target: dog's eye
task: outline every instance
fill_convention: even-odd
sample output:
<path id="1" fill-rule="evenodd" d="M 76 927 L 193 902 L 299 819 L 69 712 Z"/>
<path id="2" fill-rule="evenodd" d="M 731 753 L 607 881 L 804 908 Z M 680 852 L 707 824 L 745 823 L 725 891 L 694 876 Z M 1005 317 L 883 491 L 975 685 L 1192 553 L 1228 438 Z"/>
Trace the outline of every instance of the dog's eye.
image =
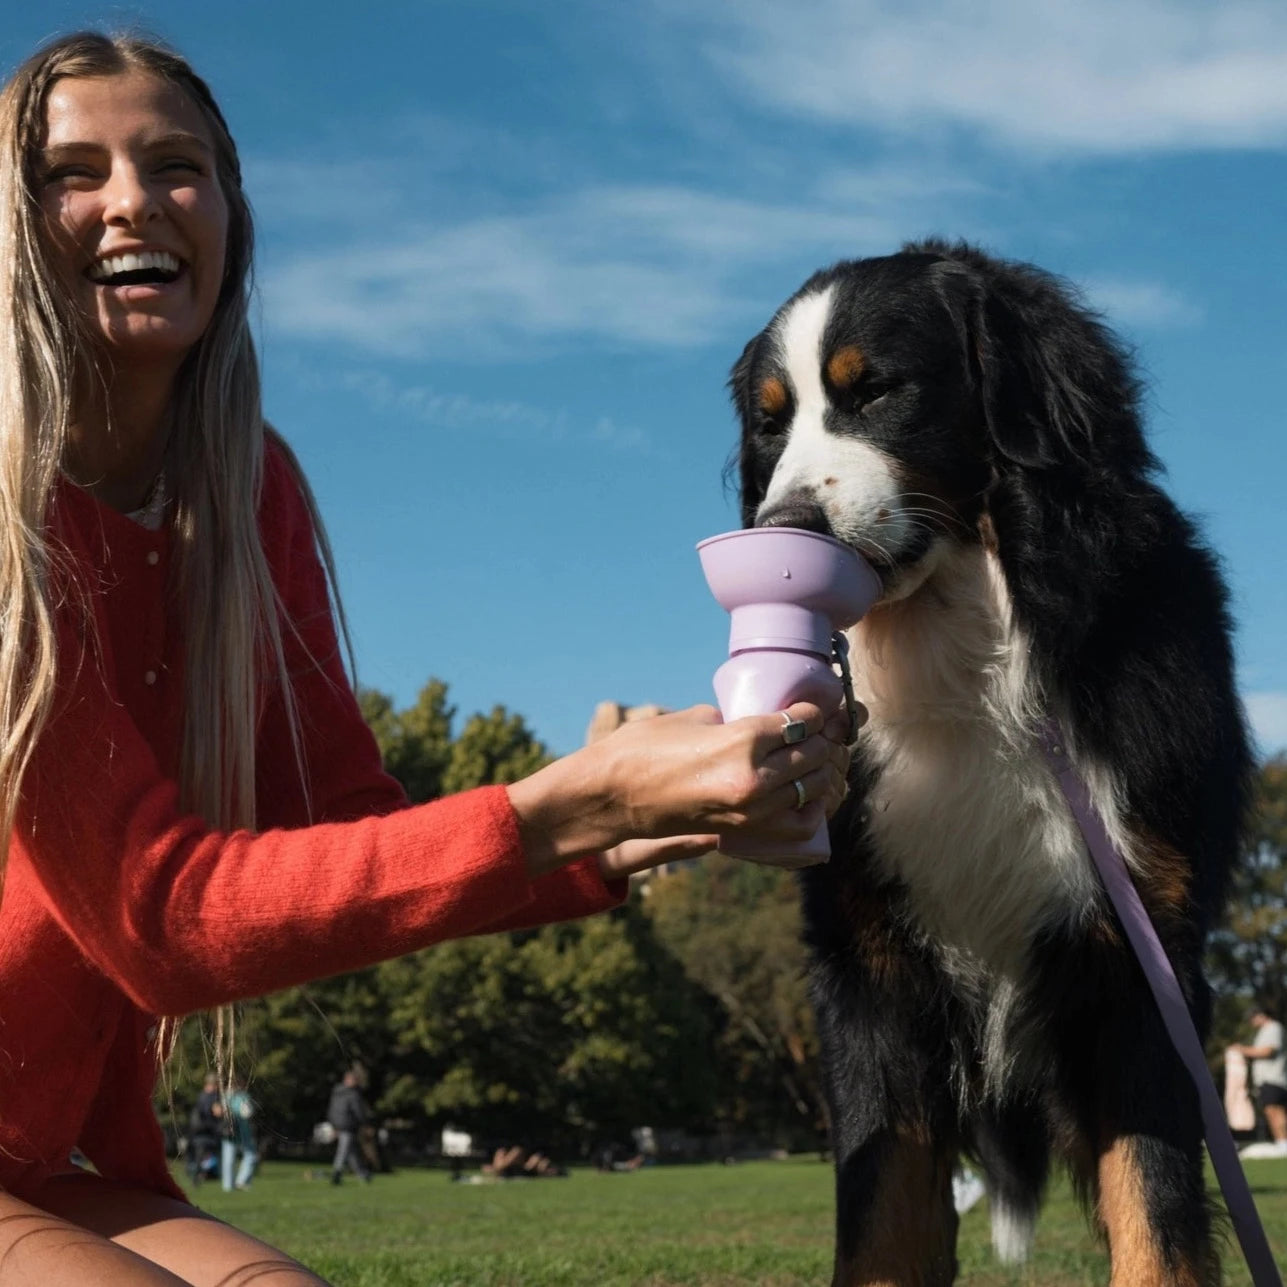
<path id="1" fill-rule="evenodd" d="M 843 410 L 856 414 L 862 414 L 884 402 L 888 396 L 897 386 L 898 382 L 893 380 L 864 379 L 846 390 L 837 390 L 833 397 L 837 405 Z"/>
<path id="2" fill-rule="evenodd" d="M 790 422 L 790 415 L 786 412 L 771 413 L 759 411 L 757 427 L 759 432 L 764 435 L 771 436 L 779 435 L 785 432 Z"/>

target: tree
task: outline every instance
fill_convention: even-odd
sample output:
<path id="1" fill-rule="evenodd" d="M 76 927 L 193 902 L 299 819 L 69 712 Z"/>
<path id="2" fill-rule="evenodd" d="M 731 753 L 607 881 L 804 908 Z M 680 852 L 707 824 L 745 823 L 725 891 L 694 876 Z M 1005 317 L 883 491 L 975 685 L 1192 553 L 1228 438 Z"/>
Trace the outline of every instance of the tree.
<path id="1" fill-rule="evenodd" d="M 452 757 L 452 724 L 457 710 L 447 704 L 447 685 L 435 677 L 422 688 L 414 705 L 401 712 L 395 712 L 391 698 L 376 690 L 363 690 L 358 697 L 363 715 L 376 737 L 386 770 L 400 782 L 412 803 L 419 803 L 435 799 L 453 789 L 443 785 Z"/>
<path id="2" fill-rule="evenodd" d="M 812 1142 L 825 1125 L 826 1111 L 821 1085 L 816 1034 L 806 983 L 807 963 L 796 882 L 788 872 L 715 856 L 651 884 L 647 906 L 661 941 L 673 951 L 690 979 L 710 995 L 722 1020 L 716 1043 L 721 1126 L 778 1138 L 783 1143 Z"/>
<path id="3" fill-rule="evenodd" d="M 551 761 L 547 749 L 529 730 L 520 716 L 509 714 L 504 706 L 496 705 L 488 715 L 475 714 L 467 722 L 458 739 L 451 745 L 449 760 L 442 778 L 443 792 L 450 794 L 484 784 L 512 783 L 532 773 Z"/>
<path id="4" fill-rule="evenodd" d="M 1264 764 L 1258 776 L 1247 853 L 1235 878 L 1229 905 L 1221 925 L 1211 937 L 1207 964 L 1217 995 L 1211 1047 L 1220 1049 L 1231 1041 L 1249 1039 L 1246 1020 L 1253 997 L 1263 998 L 1279 1019 L 1287 1019 L 1287 757 L 1279 756 Z"/>
<path id="5" fill-rule="evenodd" d="M 363 715 L 374 733 L 387 771 L 400 782 L 414 804 L 481 785 L 510 783 L 528 775 L 550 761 L 548 750 L 531 732 L 520 715 L 510 713 L 503 705 L 495 705 L 489 714 L 476 713 L 468 719 L 458 737 L 452 735 L 457 708 L 448 704 L 446 683 L 433 678 L 423 687 L 413 707 L 396 712 L 392 699 L 377 690 L 363 690 L 359 697 Z"/>
<path id="6" fill-rule="evenodd" d="M 667 1126 L 711 1117 L 714 1088 L 707 1057 L 710 1036 L 702 1006 L 676 961 L 659 945 L 648 920 L 631 907 L 609 915 L 533 931 L 452 942 L 378 967 L 397 1043 L 390 1056 L 398 1075 L 388 1083 L 379 1108 L 435 1128 L 450 1123 L 484 1138 L 568 1150 L 626 1137 L 631 1126 Z"/>

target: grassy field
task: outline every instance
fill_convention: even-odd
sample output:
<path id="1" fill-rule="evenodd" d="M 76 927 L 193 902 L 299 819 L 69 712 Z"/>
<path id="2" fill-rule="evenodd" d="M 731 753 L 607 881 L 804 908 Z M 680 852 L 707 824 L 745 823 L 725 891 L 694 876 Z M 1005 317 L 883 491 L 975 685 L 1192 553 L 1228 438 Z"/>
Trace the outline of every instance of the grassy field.
<path id="1" fill-rule="evenodd" d="M 831 1169 L 813 1158 L 779 1162 L 656 1168 L 623 1175 L 576 1171 L 567 1179 L 481 1185 L 453 1184 L 442 1171 L 405 1170 L 362 1186 L 350 1178 L 338 1189 L 303 1165 L 267 1163 L 250 1191 L 227 1194 L 207 1184 L 195 1193 L 200 1206 L 292 1253 L 339 1287 L 644 1287 L 821 1284 L 830 1280 Z M 1068 1287 L 1107 1284 L 1106 1256 L 1090 1237 L 1068 1188 L 1058 1185 L 1041 1217 L 1033 1259 L 1019 1272 L 999 1266 L 990 1252 L 986 1199 L 963 1217 L 959 1248 L 961 1282 L 976 1287 Z M 1248 1162 L 1248 1175 L 1271 1240 L 1287 1259 L 1287 1161 Z M 1232 1242 L 1226 1258 L 1229 1287 L 1249 1287 L 1250 1280 Z"/>

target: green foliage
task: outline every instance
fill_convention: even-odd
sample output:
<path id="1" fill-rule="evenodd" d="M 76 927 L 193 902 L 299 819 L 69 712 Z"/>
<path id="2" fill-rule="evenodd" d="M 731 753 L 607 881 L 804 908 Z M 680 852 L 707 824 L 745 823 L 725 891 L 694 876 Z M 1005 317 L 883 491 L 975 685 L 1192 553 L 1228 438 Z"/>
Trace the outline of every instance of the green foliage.
<path id="1" fill-rule="evenodd" d="M 481 785 L 514 782 L 536 771 L 550 760 L 547 749 L 530 731 L 521 717 L 496 704 L 488 714 L 474 713 L 456 738 L 452 733 L 457 708 L 448 704 L 446 683 L 431 678 L 410 708 L 398 712 L 389 696 L 374 690 L 363 690 L 359 698 L 363 715 L 375 734 L 387 771 L 400 782 L 414 804 Z"/>
<path id="2" fill-rule="evenodd" d="M 399 1035 L 391 1057 L 400 1074 L 387 1086 L 379 1106 L 390 1113 L 437 1126 L 449 1123 L 489 1138 L 537 1141 L 562 1150 L 624 1135 L 641 1122 L 664 1125 L 710 1116 L 714 1089 L 707 1060 L 688 1058 L 710 1044 L 703 1016 L 679 967 L 657 943 L 647 920 L 629 908 L 608 916 L 522 933 L 453 942 L 379 967 L 392 1030 Z"/>
<path id="3" fill-rule="evenodd" d="M 1275 1016 L 1287 1019 L 1287 758 L 1279 757 L 1264 764 L 1259 774 L 1247 853 L 1235 880 L 1228 909 L 1220 928 L 1212 935 L 1207 962 L 1217 994 L 1211 1049 L 1221 1048 L 1233 1040 L 1251 1040 L 1247 1020 L 1254 998 L 1263 998 Z"/>
<path id="4" fill-rule="evenodd" d="M 476 714 L 468 720 L 460 736 L 451 746 L 450 758 L 442 777 L 443 794 L 451 794 L 484 784 L 511 783 L 532 774 L 550 761 L 546 748 L 531 733 L 520 716 L 509 714 L 503 706 L 496 705 L 488 715 Z"/>
<path id="5" fill-rule="evenodd" d="M 820 1081 L 817 1040 L 806 984 L 807 957 L 803 942 L 798 894 L 794 878 L 785 871 L 714 856 L 651 885 L 648 908 L 661 941 L 677 956 L 689 978 L 707 993 L 721 1021 L 716 1045 L 721 1085 L 719 1116 L 724 1127 L 753 1131 L 806 1144 L 824 1124 L 826 1109 Z"/>
<path id="6" fill-rule="evenodd" d="M 447 702 L 447 685 L 438 679 L 431 679 L 423 688 L 413 706 L 397 713 L 389 696 L 374 690 L 364 690 L 358 695 L 363 715 L 375 734 L 387 771 L 399 781 L 413 804 L 428 801 L 450 792 L 444 783 L 452 758 L 452 725 L 456 712 Z"/>
<path id="7" fill-rule="evenodd" d="M 258 1106 L 258 1125 L 269 1141 L 308 1142 L 315 1124 L 323 1119 L 331 1087 L 354 1061 L 377 1070 L 385 1065 L 389 1043 L 385 1001 L 376 987 L 376 971 L 369 969 L 301 987 L 291 988 L 235 1008 L 235 1071 L 245 1079 Z M 174 1100 L 176 1123 L 181 1129 L 188 1108 L 198 1094 L 205 1071 L 215 1068 L 214 1016 L 201 1014 L 183 1024 L 175 1059 L 170 1063 L 169 1088 L 160 1088 L 157 1102 L 164 1121 L 169 1119 L 171 1091 Z"/>

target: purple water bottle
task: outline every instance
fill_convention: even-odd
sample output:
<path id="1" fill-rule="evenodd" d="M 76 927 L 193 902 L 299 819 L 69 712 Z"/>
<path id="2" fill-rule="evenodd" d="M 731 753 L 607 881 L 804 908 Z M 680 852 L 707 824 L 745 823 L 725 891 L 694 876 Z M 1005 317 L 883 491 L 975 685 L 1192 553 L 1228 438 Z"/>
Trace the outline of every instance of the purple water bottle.
<path id="1" fill-rule="evenodd" d="M 714 689 L 724 720 L 781 710 L 795 701 L 810 700 L 829 712 L 840 705 L 845 689 L 833 666 L 833 635 L 858 621 L 880 594 L 880 579 L 853 549 L 830 537 L 802 529 L 767 527 L 735 531 L 707 538 L 697 546 L 707 583 L 718 602 L 730 613 L 729 659 L 714 675 Z M 728 855 L 784 867 L 803 867 L 826 861 L 830 855 L 826 821 L 819 803 L 809 802 L 803 811 L 818 821 L 811 839 L 792 846 L 748 833 L 720 838 L 719 850 Z"/>

